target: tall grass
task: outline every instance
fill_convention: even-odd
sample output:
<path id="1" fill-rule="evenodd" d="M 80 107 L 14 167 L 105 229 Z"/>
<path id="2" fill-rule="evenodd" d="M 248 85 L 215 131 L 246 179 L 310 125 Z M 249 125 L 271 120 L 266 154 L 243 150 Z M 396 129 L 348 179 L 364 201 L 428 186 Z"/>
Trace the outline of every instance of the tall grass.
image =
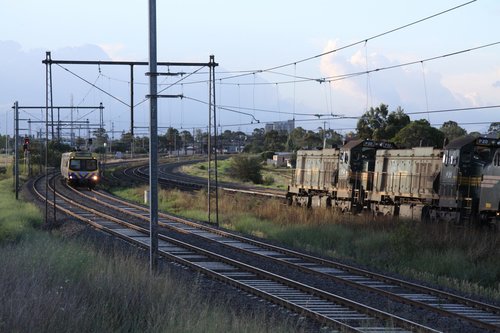
<path id="1" fill-rule="evenodd" d="M 222 226 L 247 234 L 269 239 L 319 254 L 347 260 L 352 260 L 375 269 L 386 270 L 450 287 L 459 289 L 466 293 L 482 296 L 500 302 L 500 233 L 470 228 L 459 228 L 446 224 L 424 224 L 417 222 L 384 219 L 374 220 L 371 215 L 359 216 L 338 213 L 330 209 L 307 209 L 300 207 L 289 207 L 276 200 L 250 199 L 246 196 L 234 195 L 225 195 L 221 193 L 219 201 L 220 221 Z M 204 191 L 191 195 L 175 191 L 162 191 L 159 196 L 162 203 L 162 208 L 181 215 L 188 211 L 189 218 L 199 214 L 202 220 L 206 220 L 207 195 Z"/>
<path id="2" fill-rule="evenodd" d="M 84 239 L 70 241 L 44 233 L 34 233 L 18 243 L 1 246 L 0 267 L 1 276 L 0 283 L 0 332 L 11 332 L 265 332 L 272 331 L 283 332 L 296 331 L 290 323 L 273 323 L 273 318 L 265 314 L 265 310 L 246 313 L 237 310 L 232 301 L 204 291 L 204 286 L 199 279 L 167 271 L 153 276 L 148 273 L 148 267 L 144 260 L 131 253 L 123 253 L 122 249 L 108 246 L 104 249 L 94 246 L 92 240 Z"/>
<path id="3" fill-rule="evenodd" d="M 13 241 L 18 239 L 28 232 L 32 230 L 32 227 L 41 225 L 42 221 L 40 214 L 35 205 L 25 203 L 21 200 L 15 200 L 12 178 L 8 178 L 6 179 L 0 180 L 0 241 L 5 240 Z"/>
<path id="4" fill-rule="evenodd" d="M 155 275 L 149 274 L 146 260 L 141 254 L 120 242 L 102 241 L 101 237 L 85 231 L 83 226 L 68 221 L 61 229 L 44 232 L 35 229 L 42 223 L 41 214 L 33 204 L 15 200 L 12 188 L 12 179 L 0 180 L 0 332 L 213 332 L 302 332 L 302 328 L 295 328 L 293 322 L 275 318 L 263 308 L 256 306 L 240 310 L 237 294 L 222 294 L 215 292 L 206 292 L 213 286 L 207 286 L 208 282 L 181 270 L 177 271 L 167 268 Z"/>

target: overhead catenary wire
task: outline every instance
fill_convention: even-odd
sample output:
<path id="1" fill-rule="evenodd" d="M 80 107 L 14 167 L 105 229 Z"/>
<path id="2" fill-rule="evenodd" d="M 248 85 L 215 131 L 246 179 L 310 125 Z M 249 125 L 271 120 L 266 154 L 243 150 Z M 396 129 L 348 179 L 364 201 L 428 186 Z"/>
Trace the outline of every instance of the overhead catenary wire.
<path id="1" fill-rule="evenodd" d="M 320 78 L 305 78 L 301 77 L 297 80 L 293 80 L 276 82 L 260 82 L 252 83 L 248 82 L 230 83 L 222 82 L 219 84 L 230 85 L 238 85 L 242 86 L 249 85 L 266 85 L 287 84 L 291 84 L 307 82 L 314 82 L 323 83 L 334 82 L 369 74 L 413 65 L 437 60 L 470 52 L 476 51 L 482 49 L 499 45 L 500 41 L 489 43 L 478 46 L 442 54 L 440 55 L 403 63 L 389 66 L 375 68 L 370 70 L 360 71 L 348 73 Z M 289 77 L 293 75 L 285 75 Z"/>
<path id="2" fill-rule="evenodd" d="M 332 53 L 352 47 L 369 41 L 392 33 L 409 27 L 417 24 L 431 19 L 455 10 L 473 3 L 478 0 L 472 0 L 437 13 L 412 22 L 389 30 L 359 41 L 331 50 L 312 56 L 291 62 L 276 66 L 265 69 L 257 70 L 253 72 L 220 78 L 220 80 L 226 80 L 249 75 L 259 73 L 270 71 L 286 67 L 292 66 L 328 55 Z"/>
<path id="3" fill-rule="evenodd" d="M 108 92 L 89 81 L 77 74 L 65 67 L 60 64 L 55 63 L 57 64 L 56 65 L 76 77 L 88 84 L 107 95 L 113 99 L 114 99 L 122 104 L 123 104 L 128 107 L 130 107 L 130 105 L 117 97 Z"/>

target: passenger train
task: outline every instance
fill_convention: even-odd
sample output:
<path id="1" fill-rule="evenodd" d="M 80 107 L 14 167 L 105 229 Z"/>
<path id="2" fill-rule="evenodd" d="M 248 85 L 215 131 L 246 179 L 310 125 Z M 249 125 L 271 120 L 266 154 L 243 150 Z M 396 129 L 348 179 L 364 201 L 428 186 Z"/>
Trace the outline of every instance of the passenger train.
<path id="1" fill-rule="evenodd" d="M 287 203 L 309 207 L 314 206 L 332 207 L 344 212 L 359 213 L 363 211 L 370 212 L 375 216 L 388 215 L 416 220 L 433 221 L 443 220 L 455 223 L 485 223 L 499 226 L 500 216 L 500 139 L 482 138 L 467 136 L 453 141 L 442 149 L 431 147 L 419 147 L 408 149 L 398 149 L 391 143 L 368 140 L 352 140 L 340 148 L 317 150 L 298 150 L 297 155 L 296 169 L 287 193 Z"/>
<path id="2" fill-rule="evenodd" d="M 91 190 L 100 182 L 100 173 L 98 159 L 91 152 L 77 151 L 71 152 L 63 153 L 61 159 L 61 167 L 60 165 L 61 174 L 68 184 L 76 186 L 79 185 L 88 186 Z"/>

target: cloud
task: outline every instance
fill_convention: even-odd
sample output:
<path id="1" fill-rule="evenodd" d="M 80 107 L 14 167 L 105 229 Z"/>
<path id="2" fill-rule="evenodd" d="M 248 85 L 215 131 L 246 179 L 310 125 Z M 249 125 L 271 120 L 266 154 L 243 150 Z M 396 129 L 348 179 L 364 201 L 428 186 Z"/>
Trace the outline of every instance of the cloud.
<path id="1" fill-rule="evenodd" d="M 320 69 L 323 76 L 332 78 L 336 99 L 342 103 L 350 115 L 361 115 L 368 107 L 377 106 L 381 103 L 388 104 L 391 110 L 396 109 L 399 105 L 408 112 L 457 106 L 458 101 L 450 90 L 441 83 L 443 79 L 441 74 L 428 70 L 420 65 L 401 67 L 377 71 L 379 69 L 395 66 L 408 62 L 408 58 L 398 60 L 397 56 L 392 58 L 375 52 L 367 54 L 364 49 L 348 49 L 332 53 L 321 58 Z M 338 41 L 329 41 L 325 46 L 325 52 L 336 48 Z M 370 73 L 365 75 L 367 68 Z"/>
<path id="2" fill-rule="evenodd" d="M 495 88 L 500 88 L 500 81 L 497 81 L 493 83 L 492 86 Z"/>

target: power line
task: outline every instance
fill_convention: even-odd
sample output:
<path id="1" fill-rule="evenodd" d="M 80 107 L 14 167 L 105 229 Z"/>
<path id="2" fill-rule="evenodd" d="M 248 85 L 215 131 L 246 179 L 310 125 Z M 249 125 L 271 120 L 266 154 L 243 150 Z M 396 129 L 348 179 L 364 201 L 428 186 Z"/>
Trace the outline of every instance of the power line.
<path id="1" fill-rule="evenodd" d="M 110 97 L 123 104 L 128 107 L 130 107 L 131 106 L 117 97 L 108 92 L 89 81 L 75 73 L 68 69 L 57 63 L 56 64 L 56 65 L 73 75 L 81 80 L 95 88 L 104 93 Z"/>
<path id="2" fill-rule="evenodd" d="M 244 76 L 266 72 L 294 65 L 315 59 L 335 52 L 355 46 L 386 35 L 406 28 L 436 17 L 460 8 L 470 4 L 478 0 L 473 0 L 454 7 L 437 13 L 418 20 L 404 25 L 373 36 L 341 47 L 306 58 L 292 62 L 262 70 L 252 71 L 254 72 L 243 74 L 237 75 L 221 78 L 218 80 L 226 80 Z"/>
<path id="3" fill-rule="evenodd" d="M 376 68 L 374 69 L 337 75 L 320 78 L 310 78 L 281 73 L 273 72 L 272 73 L 290 77 L 295 77 L 300 79 L 298 80 L 276 82 L 244 83 L 224 83 L 220 82 L 219 84 L 226 85 L 266 85 L 289 84 L 315 81 L 319 83 L 329 83 L 377 72 L 419 64 L 466 53 L 489 47 L 495 46 L 500 44 L 500 41 L 498 41 L 474 47 L 465 49 L 419 60 L 412 61 L 400 64 Z"/>

